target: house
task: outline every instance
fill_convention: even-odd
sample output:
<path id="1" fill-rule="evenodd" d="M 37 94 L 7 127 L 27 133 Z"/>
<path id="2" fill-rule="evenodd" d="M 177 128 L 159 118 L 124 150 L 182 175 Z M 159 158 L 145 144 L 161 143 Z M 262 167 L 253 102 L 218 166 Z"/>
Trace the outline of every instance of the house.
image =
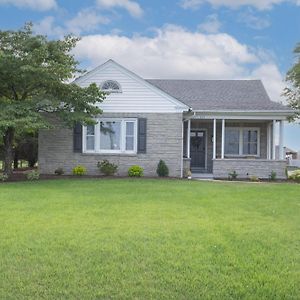
<path id="1" fill-rule="evenodd" d="M 284 147 L 284 151 L 286 156 L 287 157 L 291 159 L 296 160 L 298 159 L 298 152 L 291 149 L 287 147 Z"/>
<path id="2" fill-rule="evenodd" d="M 40 172 L 53 174 L 56 168 L 61 167 L 69 174 L 77 164 L 85 165 L 89 174 L 99 174 L 96 162 L 105 159 L 118 164 L 118 175 L 126 175 L 129 167 L 136 164 L 143 167 L 145 176 L 156 176 L 156 169 L 159 159 L 164 160 L 169 168 L 170 176 L 182 177 L 190 168 L 193 174 L 204 174 L 216 178 L 227 178 L 230 172 L 237 171 L 239 178 L 246 178 L 252 175 L 267 179 L 272 171 L 276 172 L 278 178 L 285 178 L 286 163 L 283 148 L 283 122 L 293 112 L 288 108 L 270 100 L 260 80 L 163 80 L 157 79 L 145 80 L 112 60 L 110 60 L 76 80 L 77 84 L 84 87 L 94 82 L 109 94 L 103 103 L 99 104 L 104 112 L 97 119 L 97 125 L 84 127 L 77 125 L 73 130 L 66 128 L 41 130 L 39 134 L 39 164 Z M 279 134 L 280 145 L 279 160 L 275 155 L 275 136 Z"/>

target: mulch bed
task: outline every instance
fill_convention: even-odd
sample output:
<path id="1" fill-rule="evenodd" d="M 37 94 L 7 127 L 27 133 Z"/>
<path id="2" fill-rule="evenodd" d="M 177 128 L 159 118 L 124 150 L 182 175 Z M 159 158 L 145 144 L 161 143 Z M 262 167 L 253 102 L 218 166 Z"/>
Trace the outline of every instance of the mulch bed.
<path id="1" fill-rule="evenodd" d="M 69 175 L 65 175 L 45 174 L 41 174 L 39 178 L 39 180 L 43 180 L 64 179 L 114 179 L 127 179 L 131 177 L 125 176 L 114 176 L 94 175 L 85 175 L 81 176 Z M 26 172 L 33 170 L 37 170 L 35 169 L 18 169 L 20 170 L 15 170 L 8 180 L 2 183 L 9 182 L 13 182 L 28 181 L 26 177 Z M 151 179 L 157 179 L 161 180 L 168 179 L 174 179 L 178 180 L 178 178 L 172 177 L 163 177 L 165 178 L 159 177 L 146 177 L 144 178 Z M 0 181 L 1 185 L 2 181 Z"/>
<path id="2" fill-rule="evenodd" d="M 55 179 L 80 178 L 84 179 L 91 178 L 102 178 L 105 176 L 97 175 L 99 176 L 86 175 L 82 176 L 66 175 L 61 175 L 61 176 L 49 174 L 41 174 L 39 178 L 39 180 L 48 180 Z M 25 171 L 15 171 L 9 179 L 4 182 L 11 182 L 28 181 L 26 177 L 26 175 Z M 106 177 L 109 178 L 115 178 L 113 177 Z M 0 182 L 1 184 L 1 180 Z"/>
<path id="3" fill-rule="evenodd" d="M 128 178 L 130 177 L 125 176 L 114 176 L 92 175 L 85 175 L 83 176 L 65 175 L 45 174 L 41 174 L 39 180 L 63 179 L 75 179 L 73 178 L 80 179 L 101 179 L 106 178 L 104 179 Z M 24 169 L 15 170 L 10 178 L 4 182 L 0 181 L 0 185 L 2 183 L 9 182 L 13 182 L 28 181 L 26 177 L 26 172 L 36 169 L 34 169 L 22 168 Z M 260 180 L 257 182 L 262 182 L 267 183 L 265 182 L 274 183 L 296 183 L 297 185 L 297 182 L 290 180 L 279 180 L 271 181 L 267 179 L 263 179 L 265 180 Z M 243 179 L 229 180 L 226 178 L 222 179 L 212 179 L 216 181 L 239 182 L 252 182 L 248 179 Z M 147 177 L 145 178 L 152 179 L 157 179 L 161 180 L 168 179 L 175 179 L 177 180 L 181 178 L 167 177 Z M 186 178 L 182 178 L 182 180 L 186 180 Z M 191 179 L 194 180 L 200 180 L 198 179 Z"/>

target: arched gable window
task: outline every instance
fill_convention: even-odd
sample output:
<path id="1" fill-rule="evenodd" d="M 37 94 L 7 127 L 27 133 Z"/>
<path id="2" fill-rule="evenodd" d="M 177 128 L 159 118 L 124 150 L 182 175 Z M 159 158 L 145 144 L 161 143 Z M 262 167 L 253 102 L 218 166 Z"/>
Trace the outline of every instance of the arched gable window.
<path id="1" fill-rule="evenodd" d="M 112 80 L 107 80 L 103 82 L 100 87 L 101 87 L 101 90 L 106 92 L 109 93 L 120 93 L 122 92 L 120 84 L 116 81 Z"/>

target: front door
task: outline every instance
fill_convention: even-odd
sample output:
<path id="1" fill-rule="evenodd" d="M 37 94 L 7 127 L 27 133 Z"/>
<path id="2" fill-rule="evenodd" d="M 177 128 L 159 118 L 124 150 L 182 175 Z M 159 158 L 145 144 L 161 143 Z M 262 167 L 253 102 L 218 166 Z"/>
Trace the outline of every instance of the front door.
<path id="1" fill-rule="evenodd" d="M 206 146 L 206 132 L 202 130 L 192 130 L 190 134 L 190 148 L 191 164 L 191 168 L 197 169 L 205 169 Z"/>

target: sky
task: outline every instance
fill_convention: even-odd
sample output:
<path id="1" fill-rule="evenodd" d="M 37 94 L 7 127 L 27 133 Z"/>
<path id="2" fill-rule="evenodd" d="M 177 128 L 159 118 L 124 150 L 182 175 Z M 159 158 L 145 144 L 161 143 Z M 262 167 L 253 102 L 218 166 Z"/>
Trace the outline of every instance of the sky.
<path id="1" fill-rule="evenodd" d="M 111 58 L 144 78 L 219 79 L 261 79 L 273 101 L 285 103 L 285 99 L 280 95 L 287 84 L 284 80 L 286 73 L 296 61 L 292 51 L 300 40 L 300 0 L 147 0 L 89 0 L 85 1 L 49 0 L 0 0 L 0 30 L 12 30 L 21 28 L 25 22 L 32 21 L 36 33 L 48 35 L 49 39 L 56 39 L 70 33 L 80 36 L 81 40 L 73 51 L 82 68 L 89 70 Z M 300 150 L 300 124 L 286 124 L 285 129 L 285 145 L 296 150 Z"/>

